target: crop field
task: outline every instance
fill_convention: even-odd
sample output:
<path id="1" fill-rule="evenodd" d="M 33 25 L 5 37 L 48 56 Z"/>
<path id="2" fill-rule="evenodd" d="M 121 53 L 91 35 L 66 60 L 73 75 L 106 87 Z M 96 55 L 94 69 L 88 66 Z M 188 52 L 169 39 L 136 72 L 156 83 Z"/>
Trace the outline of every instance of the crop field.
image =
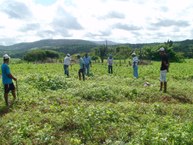
<path id="1" fill-rule="evenodd" d="M 63 64 L 57 63 L 41 64 L 37 64 L 21 62 L 11 62 L 10 66 L 12 74 L 18 78 L 18 97 L 16 102 L 9 109 L 5 107 L 5 103 L 3 97 L 3 88 L 1 84 L 0 111 L 0 144 L 5 145 L 13 144 L 14 145 L 46 144 L 63 145 L 193 145 L 193 60 L 187 60 L 183 63 L 171 63 L 169 72 L 167 76 L 168 80 L 168 93 L 159 92 L 159 74 L 160 62 L 153 62 L 149 65 L 139 65 L 139 79 L 134 79 L 132 73 L 132 67 L 123 63 L 121 67 L 118 62 L 113 68 L 114 72 L 112 75 L 108 74 L 106 64 L 93 63 L 91 70 L 91 76 L 86 78 L 85 82 L 78 80 L 78 65 L 75 64 L 70 67 L 70 78 L 66 78 L 63 69 Z M 143 85 L 147 82 L 150 82 L 148 86 Z M 12 100 L 11 93 L 8 100 Z"/>

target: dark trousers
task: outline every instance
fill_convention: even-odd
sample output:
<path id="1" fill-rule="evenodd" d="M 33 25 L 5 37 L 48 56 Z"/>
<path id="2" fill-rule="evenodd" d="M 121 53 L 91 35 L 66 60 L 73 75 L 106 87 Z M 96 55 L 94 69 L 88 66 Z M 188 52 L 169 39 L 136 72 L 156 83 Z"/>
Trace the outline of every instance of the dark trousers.
<path id="1" fill-rule="evenodd" d="M 113 67 L 110 65 L 108 65 L 108 73 L 112 74 L 113 72 Z"/>
<path id="2" fill-rule="evenodd" d="M 69 78 L 69 71 L 68 67 L 70 67 L 68 65 L 64 65 L 64 72 Z"/>
<path id="3" fill-rule="evenodd" d="M 85 72 L 83 68 L 81 70 L 80 68 L 78 72 L 79 80 L 81 80 L 81 73 L 84 81 L 85 79 Z"/>

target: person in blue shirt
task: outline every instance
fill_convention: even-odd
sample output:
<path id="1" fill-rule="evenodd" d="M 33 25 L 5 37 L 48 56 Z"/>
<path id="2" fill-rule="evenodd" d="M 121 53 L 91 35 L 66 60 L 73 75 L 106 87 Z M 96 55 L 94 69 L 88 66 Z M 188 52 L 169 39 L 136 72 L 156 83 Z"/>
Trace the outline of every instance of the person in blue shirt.
<path id="1" fill-rule="evenodd" d="M 135 52 L 133 53 L 132 54 L 132 58 L 133 56 L 132 60 L 133 74 L 134 78 L 138 78 L 138 65 L 139 61 L 138 57 L 137 57 Z"/>
<path id="2" fill-rule="evenodd" d="M 13 97 L 13 102 L 14 102 L 16 98 L 15 87 L 12 80 L 17 81 L 17 78 L 16 78 L 11 74 L 9 66 L 8 67 L 10 58 L 6 53 L 3 57 L 3 64 L 1 65 L 2 75 L 2 80 L 4 87 L 4 97 L 6 105 L 7 106 L 9 106 L 8 99 L 8 95 L 11 90 Z"/>
<path id="3" fill-rule="evenodd" d="M 81 75 L 82 73 L 83 81 L 85 80 L 85 63 L 82 57 L 78 54 L 77 57 L 79 61 L 79 64 L 80 68 L 78 72 L 79 80 L 81 80 Z"/>
<path id="4" fill-rule="evenodd" d="M 85 63 L 85 73 L 88 77 L 89 76 L 91 63 L 91 60 L 90 55 L 89 57 L 87 52 L 84 57 L 83 58 L 83 59 Z"/>

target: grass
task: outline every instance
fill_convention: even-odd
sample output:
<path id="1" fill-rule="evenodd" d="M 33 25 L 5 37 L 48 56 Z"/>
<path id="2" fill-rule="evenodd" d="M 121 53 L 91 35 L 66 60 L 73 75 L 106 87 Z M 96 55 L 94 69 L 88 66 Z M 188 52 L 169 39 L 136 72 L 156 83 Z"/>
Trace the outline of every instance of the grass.
<path id="1" fill-rule="evenodd" d="M 188 60 L 184 63 L 172 63 L 168 75 L 168 93 L 159 92 L 159 72 L 160 62 L 153 62 L 152 65 L 139 66 L 139 79 L 134 79 L 132 75 L 132 68 L 123 63 L 122 67 L 118 64 L 114 66 L 114 72 L 111 76 L 107 72 L 107 64 L 93 64 L 92 70 L 92 76 L 86 78 L 86 81 L 79 81 L 77 72 L 78 70 L 78 65 L 73 65 L 70 69 L 70 78 L 65 78 L 62 64 L 41 64 L 23 63 L 19 62 L 10 64 L 12 73 L 18 78 L 19 94 L 17 102 L 9 109 L 5 107 L 3 97 L 0 100 L 0 144 L 68 144 L 77 145 L 81 144 L 90 145 L 96 145 L 100 144 L 109 145 L 118 145 L 122 144 L 133 145 L 133 144 L 170 145 L 193 144 L 193 108 L 192 104 L 193 100 L 193 88 L 192 84 L 193 76 L 193 60 Z M 144 82 L 149 82 L 150 86 L 145 87 Z"/>

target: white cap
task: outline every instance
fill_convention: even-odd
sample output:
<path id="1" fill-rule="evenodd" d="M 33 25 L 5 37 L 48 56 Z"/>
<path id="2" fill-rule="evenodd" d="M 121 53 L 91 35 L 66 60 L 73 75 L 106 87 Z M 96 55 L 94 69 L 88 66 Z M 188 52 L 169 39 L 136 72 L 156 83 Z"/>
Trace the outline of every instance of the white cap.
<path id="1" fill-rule="evenodd" d="M 68 52 L 67 56 L 70 57 L 70 54 Z"/>
<path id="2" fill-rule="evenodd" d="M 136 56 L 136 53 L 134 52 L 133 51 L 132 56 Z"/>
<path id="3" fill-rule="evenodd" d="M 4 54 L 6 55 L 3 55 L 3 59 L 10 59 L 10 56 L 8 54 Z"/>
<path id="4" fill-rule="evenodd" d="M 164 51 L 166 50 L 162 47 L 158 50 L 160 51 Z"/>

